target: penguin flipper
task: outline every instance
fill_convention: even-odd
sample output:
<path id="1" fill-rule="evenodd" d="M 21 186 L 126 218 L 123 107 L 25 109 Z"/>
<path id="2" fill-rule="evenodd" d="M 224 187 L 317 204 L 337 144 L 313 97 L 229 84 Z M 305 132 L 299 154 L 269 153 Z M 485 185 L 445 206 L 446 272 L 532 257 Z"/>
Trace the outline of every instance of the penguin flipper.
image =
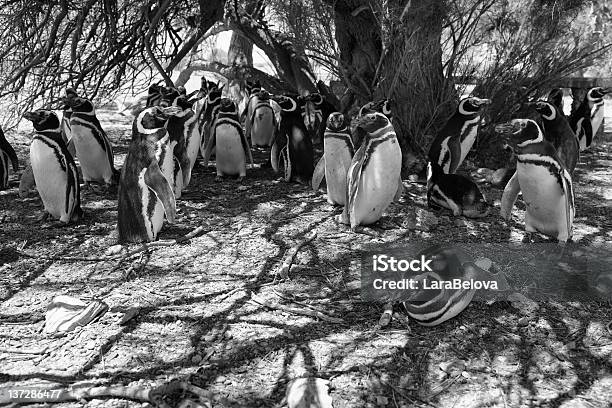
<path id="1" fill-rule="evenodd" d="M 367 147 L 368 143 L 362 143 L 360 147 L 355 154 L 352 161 L 351 166 L 347 175 L 347 190 L 348 198 L 346 202 L 347 208 L 347 212 L 350 223 L 352 229 L 356 227 L 357 225 L 354 214 L 355 200 L 357 196 L 360 177 L 364 164 L 368 161 Z"/>
<path id="2" fill-rule="evenodd" d="M 30 163 L 25 169 L 21 176 L 20 180 L 19 189 L 19 196 L 22 198 L 27 197 L 28 193 L 31 189 L 36 187 L 35 179 L 34 176 L 32 166 Z"/>
<path id="3" fill-rule="evenodd" d="M 246 157 L 249 161 L 252 166 L 254 163 L 250 146 L 249 145 L 248 141 L 245 134 L 242 130 L 242 128 L 238 126 L 237 128 L 240 135 L 242 146 L 243 149 Z"/>
<path id="4" fill-rule="evenodd" d="M 312 179 L 311 184 L 313 190 L 316 191 L 318 190 L 321 183 L 325 176 L 325 156 L 322 156 L 318 162 L 314 170 Z"/>
<path id="5" fill-rule="evenodd" d="M 521 189 L 519 184 L 517 172 L 515 172 L 508 182 L 505 188 L 502 196 L 501 201 L 500 215 L 503 219 L 508 220 L 511 218 L 512 210 L 519 194 Z"/>
<path id="6" fill-rule="evenodd" d="M 398 202 L 400 199 L 402 195 L 404 190 L 404 186 L 402 181 L 401 176 L 398 179 L 398 188 L 394 197 L 394 202 Z"/>
<path id="7" fill-rule="evenodd" d="M 565 198 L 566 222 L 568 236 L 567 239 L 571 238 L 573 234 L 573 224 L 571 218 L 571 212 L 574 207 L 573 187 L 571 182 L 571 178 L 568 171 L 562 167 L 560 176 L 561 176 Z"/>
<path id="8" fill-rule="evenodd" d="M 453 143 L 448 145 L 450 156 L 450 161 L 448 174 L 454 174 L 459 166 L 461 165 L 460 158 L 461 160 L 461 145 L 458 140 L 457 143 Z"/>
<path id="9" fill-rule="evenodd" d="M 593 139 L 595 135 L 593 135 L 593 130 L 591 121 L 585 119 L 582 123 L 584 135 L 582 135 L 586 138 L 585 142 L 586 144 L 586 148 L 588 148 L 591 146 Z"/>
<path id="10" fill-rule="evenodd" d="M 276 141 L 274 141 L 273 145 L 272 145 L 270 154 L 271 164 L 272 167 L 274 172 L 277 173 L 279 172 L 278 155 L 279 157 L 278 146 Z"/>
<path id="11" fill-rule="evenodd" d="M 213 148 L 215 147 L 216 143 L 216 128 L 212 128 L 210 136 L 206 144 L 205 150 L 203 156 L 203 166 L 206 167 L 208 166 L 208 162 Z"/>
<path id="12" fill-rule="evenodd" d="M 7 141 L 1 128 L 0 129 L 0 140 L 4 140 L 4 143 L 0 143 L 0 148 L 5 151 L 11 161 L 13 170 L 15 172 L 19 171 L 18 170 L 18 157 L 15 151 L 8 141 Z"/>
<path id="13" fill-rule="evenodd" d="M 144 178 L 145 183 L 156 195 L 163 205 L 167 220 L 172 223 L 176 220 L 176 201 L 174 193 L 168 181 L 164 176 L 157 161 L 152 161 L 145 173 Z"/>

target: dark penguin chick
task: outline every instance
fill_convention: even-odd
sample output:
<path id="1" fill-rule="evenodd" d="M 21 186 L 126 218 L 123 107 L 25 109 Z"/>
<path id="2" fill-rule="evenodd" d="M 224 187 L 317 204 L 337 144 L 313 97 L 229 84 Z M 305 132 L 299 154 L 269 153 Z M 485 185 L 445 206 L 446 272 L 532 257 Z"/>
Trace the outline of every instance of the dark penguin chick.
<path id="1" fill-rule="evenodd" d="M 281 109 L 281 116 L 280 125 L 271 150 L 271 163 L 274 171 L 278 173 L 280 168 L 278 160 L 282 159 L 284 170 L 284 179 L 288 182 L 292 180 L 303 183 L 309 183 L 312 177 L 314 169 L 314 154 L 312 141 L 303 121 L 301 114 L 298 108 L 297 97 L 285 96 L 277 96 L 273 98 L 278 104 Z"/>
<path id="2" fill-rule="evenodd" d="M 454 114 L 449 118 L 432 143 L 428 155 L 430 161 L 439 165 L 446 174 L 454 174 L 464 160 L 474 143 L 481 120 L 480 115 L 483 107 L 491 102 L 489 99 L 484 99 L 473 97 L 468 97 L 461 100 Z"/>
<path id="3" fill-rule="evenodd" d="M 466 176 L 458 174 L 445 174 L 437 164 L 429 162 L 428 167 L 427 200 L 429 208 L 442 207 L 451 210 L 454 216 L 464 216 L 470 218 L 480 218 L 488 215 L 490 207 L 482 193 L 475 182 Z"/>
<path id="4" fill-rule="evenodd" d="M 88 99 L 81 97 L 75 97 L 67 101 L 72 110 L 72 114 L 70 118 L 70 124 L 72 136 L 76 150 L 77 157 L 79 160 L 85 184 L 88 185 L 90 181 L 100 182 L 104 182 L 107 186 L 116 183 L 120 174 L 114 167 L 114 156 L 112 146 L 97 117 L 92 102 Z"/>
<path id="5" fill-rule="evenodd" d="M 119 242 L 146 242 L 155 240 L 163 225 L 164 213 L 170 224 L 174 222 L 176 215 L 176 203 L 172 186 L 162 172 L 163 163 L 172 162 L 172 153 L 168 148 L 169 135 L 165 125 L 170 116 L 177 112 L 177 107 L 171 107 L 163 108 L 156 106 L 144 109 L 135 119 L 132 128 L 132 138 L 122 171 L 119 188 L 118 203 L 118 224 Z"/>
<path id="6" fill-rule="evenodd" d="M 403 190 L 401 178 L 401 167 L 402 153 L 393 127 L 386 116 L 377 112 L 364 115 L 356 124 L 365 132 L 365 139 L 353 157 L 347 176 L 347 193 L 346 204 L 343 213 L 339 216 L 338 221 L 345 224 L 349 224 L 353 231 L 359 226 L 372 224 L 378 221 L 384 212 L 394 199 L 399 199 Z"/>
<path id="7" fill-rule="evenodd" d="M 307 130 L 309 133 L 312 140 L 317 143 L 322 139 L 328 117 L 331 113 L 336 111 L 336 108 L 319 93 L 311 93 L 307 95 L 298 97 L 298 104 L 300 107 L 302 118 Z"/>
<path id="8" fill-rule="evenodd" d="M 317 191 L 324 177 L 327 181 L 327 199 L 330 204 L 335 205 L 345 205 L 347 192 L 347 176 L 354 153 L 354 147 L 352 137 L 345 116 L 339 112 L 331 113 L 327 121 L 327 126 L 324 135 L 324 151 L 323 155 L 315 168 L 312 180 L 312 188 Z"/>
<path id="9" fill-rule="evenodd" d="M 228 98 L 222 98 L 218 107 L 211 130 L 211 136 L 205 150 L 204 161 L 204 166 L 206 166 L 212 150 L 214 148 L 216 152 L 216 166 L 218 178 L 225 176 L 238 176 L 239 181 L 242 181 L 246 175 L 246 170 L 247 158 L 252 165 L 253 161 L 248 142 L 240 124 L 239 119 L 238 109 L 235 103 Z"/>
<path id="10" fill-rule="evenodd" d="M 8 189 L 8 184 L 9 162 L 11 163 L 13 172 L 16 173 L 18 169 L 18 159 L 16 154 L 13 148 L 7 140 L 1 127 L 0 128 L 0 190 Z"/>
<path id="11" fill-rule="evenodd" d="M 80 204 L 80 186 L 77 168 L 71 155 L 61 135 L 60 122 L 56 114 L 51 111 L 42 109 L 24 114 L 24 118 L 32 122 L 36 133 L 30 146 L 30 160 L 37 189 L 43 202 L 46 214 L 65 223 L 79 220 L 83 214 Z"/>
<path id="12" fill-rule="evenodd" d="M 62 116 L 61 127 L 62 137 L 67 145 L 70 152 L 73 157 L 76 156 L 76 152 L 72 136 L 70 124 L 70 119 L 72 114 L 72 110 L 70 105 L 70 101 L 78 96 L 77 92 L 72 88 L 67 88 L 65 91 L 65 95 L 62 99 L 63 104 L 62 109 L 63 109 Z"/>
<path id="13" fill-rule="evenodd" d="M 557 107 L 560 112 L 563 113 L 563 91 L 559 88 L 554 88 L 552 89 L 551 89 L 546 98 L 547 101 Z"/>
<path id="14" fill-rule="evenodd" d="M 517 153 L 517 165 L 516 176 L 526 206 L 525 219 L 525 228 L 527 233 L 539 232 L 564 242 L 571 238 L 573 221 L 575 212 L 572 182 L 571 176 L 559 158 L 553 145 L 545 139 L 542 131 L 535 121 L 530 119 L 514 119 L 509 124 L 513 131 L 509 141 Z"/>
<path id="15" fill-rule="evenodd" d="M 597 87 L 589 90 L 581 103 L 575 111 L 570 115 L 569 120 L 570 126 L 576 135 L 581 151 L 585 150 L 591 146 L 594 137 L 597 133 L 603 121 L 604 113 L 604 96 L 612 91 L 612 88 L 605 88 Z"/>

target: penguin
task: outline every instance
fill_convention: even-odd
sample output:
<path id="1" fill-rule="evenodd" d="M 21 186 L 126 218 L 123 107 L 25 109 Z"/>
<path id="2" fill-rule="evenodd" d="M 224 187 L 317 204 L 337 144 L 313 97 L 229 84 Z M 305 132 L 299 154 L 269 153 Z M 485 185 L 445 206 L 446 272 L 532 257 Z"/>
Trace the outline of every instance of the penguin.
<path id="1" fill-rule="evenodd" d="M 503 273 L 491 271 L 491 261 L 485 258 L 474 259 L 465 250 L 455 247 L 435 245 L 422 251 L 414 259 L 424 258 L 431 261 L 430 266 L 433 271 L 428 271 L 411 278 L 416 289 L 408 292 L 409 299 L 404 299 L 403 304 L 406 313 L 420 325 L 429 327 L 438 325 L 455 317 L 463 311 L 471 302 L 478 289 L 472 285 L 448 288 L 444 283 L 459 281 L 466 283 L 477 281 L 489 284 L 487 290 L 506 291 L 511 289 Z"/>
<path id="2" fill-rule="evenodd" d="M 173 223 L 176 217 L 176 202 L 172 186 L 163 172 L 162 168 L 172 162 L 173 155 L 168 145 L 170 137 L 165 125 L 170 116 L 179 112 L 176 107 L 165 107 L 154 106 L 145 109 L 135 118 L 132 128 L 132 137 L 125 162 L 123 167 L 119 184 L 118 205 L 118 232 L 119 242 L 147 242 L 156 240 L 158 234 L 162 227 L 165 213 L 168 222 Z"/>
<path id="3" fill-rule="evenodd" d="M 238 109 L 235 103 L 228 98 L 222 98 L 219 104 L 214 121 L 211 127 L 211 135 L 205 150 L 204 161 L 206 167 L 213 147 L 216 151 L 217 180 L 220 180 L 222 176 L 238 176 L 239 183 L 246 177 L 246 165 L 247 157 L 252 165 L 253 161 L 249 145 L 240 123 Z"/>
<path id="4" fill-rule="evenodd" d="M 347 176 L 354 153 L 354 147 L 352 137 L 345 116 L 339 112 L 334 112 L 328 117 L 326 130 L 324 134 L 324 150 L 323 155 L 316 166 L 313 174 L 312 183 L 313 190 L 317 191 L 324 176 L 327 181 L 327 200 L 330 204 L 343 206 L 346 204 L 347 182 Z"/>
<path id="5" fill-rule="evenodd" d="M 261 147 L 269 147 L 273 144 L 277 127 L 276 115 L 268 91 L 261 90 L 252 94 L 248 105 L 246 121 L 245 120 L 246 137 L 251 140 L 251 145 Z"/>
<path id="6" fill-rule="evenodd" d="M 18 169 L 18 158 L 15 151 L 6 138 L 3 131 L 0 126 L 0 190 L 8 189 L 9 161 L 11 163 L 13 172 L 16 173 Z"/>
<path id="7" fill-rule="evenodd" d="M 604 113 L 604 96 L 608 93 L 612 92 L 612 88 L 595 87 L 589 90 L 582 102 L 574 112 L 570 115 L 569 122 L 572 129 L 575 133 L 578 139 L 581 151 L 585 150 L 591 146 L 594 137 L 597 133 L 603 121 Z"/>
<path id="8" fill-rule="evenodd" d="M 108 186 L 116 184 L 119 174 L 114 165 L 114 158 L 112 146 L 96 115 L 94 107 L 91 101 L 83 97 L 75 97 L 67 101 L 72 110 L 72 114 L 70 118 L 70 124 L 72 136 L 82 172 L 84 181 L 87 187 L 91 181 L 103 182 Z"/>
<path id="9" fill-rule="evenodd" d="M 531 119 L 514 119 L 509 124 L 513 132 L 510 141 L 515 149 L 517 156 L 517 168 L 516 173 L 520 190 L 526 205 L 525 228 L 528 233 L 538 232 L 563 242 L 571 239 L 573 221 L 575 212 L 573 191 L 571 175 L 559 158 L 553 145 L 545 139 L 542 131 L 536 122 Z"/>
<path id="10" fill-rule="evenodd" d="M 33 174 L 39 194 L 43 202 L 45 213 L 43 220 L 50 216 L 66 224 L 72 221 L 77 221 L 84 215 L 80 205 L 80 188 L 78 172 L 74 160 L 67 147 L 61 135 L 61 127 L 59 119 L 55 113 L 48 110 L 42 109 L 25 113 L 23 117 L 32 122 L 36 133 L 30 146 L 30 158 Z"/>
<path id="11" fill-rule="evenodd" d="M 382 100 L 368 102 L 360 108 L 357 117 L 361 117 L 368 113 L 379 112 L 385 115 L 391 122 L 393 118 L 391 107 L 391 101 L 388 99 L 380 99 Z"/>
<path id="12" fill-rule="evenodd" d="M 458 174 L 448 174 L 444 173 L 441 167 L 435 163 L 428 162 L 427 191 L 427 200 L 429 208 L 443 207 L 451 210 L 456 218 L 462 215 L 469 218 L 479 218 L 487 216 L 489 213 L 490 207 L 482 193 L 475 182 L 466 176 Z"/>
<path id="13" fill-rule="evenodd" d="M 542 120 L 544 132 L 543 131 L 544 139 L 552 144 L 556 151 L 559 159 L 572 176 L 578 160 L 580 152 L 579 145 L 575 135 L 571 128 L 568 121 L 559 108 L 551 102 L 543 101 L 537 101 L 526 104 L 535 109 L 539 114 Z M 520 191 L 517 172 L 515 172 L 506 185 L 502 194 L 500 214 L 503 219 L 509 220 L 511 217 L 511 211 Z"/>
<path id="14" fill-rule="evenodd" d="M 428 155 L 430 161 L 439 165 L 446 174 L 454 174 L 467 155 L 475 140 L 481 120 L 481 111 L 484 106 L 490 104 L 491 100 L 472 97 L 468 97 L 461 100 L 454 114 L 449 118 L 432 143 Z"/>
<path id="15" fill-rule="evenodd" d="M 546 97 L 546 101 L 552 104 L 558 108 L 559 112 L 563 113 L 563 91 L 559 88 L 554 88 L 549 91 L 549 92 Z"/>
<path id="16" fill-rule="evenodd" d="M 297 102 L 297 96 L 280 95 L 274 98 L 281 109 L 281 118 L 279 128 L 271 150 L 271 164 L 274 172 L 278 173 L 280 169 L 279 161 L 282 157 L 284 169 L 284 180 L 288 182 L 292 180 L 305 183 L 309 183 L 312 177 L 314 169 L 314 153 L 312 141 L 302 119 Z"/>
<path id="17" fill-rule="evenodd" d="M 67 88 L 65 91 L 65 95 L 63 98 L 63 108 L 61 125 L 61 129 L 62 137 L 67 145 L 69 151 L 74 158 L 76 155 L 76 151 L 72 137 L 70 123 L 70 118 L 72 114 L 72 110 L 68 102 L 72 99 L 78 96 L 77 92 L 72 88 Z"/>
<path id="18" fill-rule="evenodd" d="M 357 127 L 363 129 L 367 135 L 352 159 L 347 178 L 347 198 L 343 213 L 339 216 L 338 221 L 349 225 L 354 232 L 358 226 L 376 223 L 393 200 L 397 200 L 401 196 L 403 189 L 401 178 L 401 171 L 402 155 L 395 131 L 388 118 L 382 113 L 376 112 L 364 115 L 357 122 Z"/>
<path id="19" fill-rule="evenodd" d="M 159 106 L 161 100 L 163 96 L 162 92 L 164 87 L 161 84 L 161 82 L 149 85 L 148 92 L 146 102 L 146 108 L 154 106 Z"/>
<path id="20" fill-rule="evenodd" d="M 210 130 L 213 119 L 221 99 L 224 86 L 219 87 L 221 88 L 215 87 L 209 90 L 204 100 L 204 104 L 198 120 L 198 126 L 201 137 L 201 143 L 200 148 L 202 157 L 204 157 L 204 152 L 210 136 Z"/>
<path id="21" fill-rule="evenodd" d="M 307 130 L 310 134 L 312 140 L 317 143 L 322 139 L 325 129 L 325 125 L 330 114 L 336 111 L 336 108 L 319 93 L 314 92 L 304 96 L 299 97 L 298 103 L 299 103 L 303 120 Z"/>

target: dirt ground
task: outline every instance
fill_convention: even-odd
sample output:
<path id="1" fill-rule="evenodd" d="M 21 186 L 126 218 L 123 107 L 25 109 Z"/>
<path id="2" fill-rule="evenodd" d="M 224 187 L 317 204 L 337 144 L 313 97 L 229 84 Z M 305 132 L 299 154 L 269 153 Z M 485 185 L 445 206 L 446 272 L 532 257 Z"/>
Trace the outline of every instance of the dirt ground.
<path id="1" fill-rule="evenodd" d="M 289 381 L 308 376 L 329 379 L 334 407 L 606 407 L 612 399 L 612 304 L 603 297 L 569 298 L 557 292 L 540 289 L 558 278 L 538 269 L 539 246 L 522 245 L 524 205 L 520 201 L 509 224 L 498 221 L 501 191 L 482 181 L 481 186 L 494 208 L 489 216 L 480 220 L 455 219 L 448 213 L 427 211 L 424 186 L 406 182 L 404 196 L 373 229 L 381 236 L 352 233 L 332 219 L 339 212 L 328 204 L 322 193 L 316 193 L 305 186 L 278 181 L 270 169 L 252 168 L 241 185 L 231 180 L 215 183 L 213 166 L 206 169 L 197 164 L 189 189 L 178 202 L 179 215 L 176 224 L 163 226 L 159 239 L 175 239 L 202 225 L 205 232 L 186 243 L 154 249 L 126 261 L 102 259 L 108 247 L 115 244 L 116 199 L 113 195 L 86 191 L 82 197 L 85 219 L 66 228 L 38 222 L 43 206 L 36 193 L 22 200 L 18 195 L 18 176 L 12 175 L 12 188 L 0 193 L 0 387 L 36 387 L 56 388 L 125 385 L 157 386 L 177 377 L 212 392 L 214 407 L 282 407 Z M 436 327 L 425 327 L 397 318 L 385 329 L 377 325 L 382 306 L 359 300 L 360 251 L 366 248 L 408 245 L 416 243 L 466 243 L 475 255 L 489 257 L 518 292 L 537 300 L 537 310 L 528 310 L 500 297 L 497 301 L 475 301 L 457 317 Z M 612 239 L 611 143 L 601 143 L 581 157 L 574 186 L 576 198 L 575 245 L 607 257 Z M 111 309 L 100 319 L 68 335 L 56 337 L 41 334 L 47 305 L 59 294 L 105 301 Z M 114 145 L 116 166 L 122 165 L 130 137 L 131 118 L 103 112 L 100 118 Z M 612 270 L 603 267 L 574 278 L 576 282 L 591 282 L 603 294 L 612 289 Z M 263 306 L 253 301 L 253 296 L 275 305 L 288 305 L 304 310 L 317 310 L 341 320 L 340 324 Z M 313 230 L 318 236 L 300 249 L 286 278 L 276 275 L 286 252 Z M 115 407 L 149 405 L 121 399 L 107 399 L 58 404 L 64 407 L 92 406 Z M 30 137 L 29 133 L 8 133 L 24 168 Z M 118 323 L 129 308 L 138 308 L 138 314 L 124 325 Z M 14 353 L 15 348 L 41 351 L 37 354 Z M 256 162 L 264 162 L 264 152 L 256 152 Z M 550 252 L 560 247 L 544 243 Z"/>

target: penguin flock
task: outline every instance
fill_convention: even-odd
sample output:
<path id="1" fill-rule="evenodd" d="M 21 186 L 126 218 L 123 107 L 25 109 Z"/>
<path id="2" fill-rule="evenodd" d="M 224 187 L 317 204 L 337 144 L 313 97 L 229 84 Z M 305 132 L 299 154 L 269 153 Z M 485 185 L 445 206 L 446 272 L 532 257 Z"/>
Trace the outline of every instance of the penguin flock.
<path id="1" fill-rule="evenodd" d="M 93 102 L 70 88 L 66 89 L 61 121 L 53 111 L 42 109 L 26 113 L 23 117 L 32 122 L 36 133 L 30 147 L 30 164 L 22 178 L 23 189 L 35 183 L 43 203 L 46 215 L 65 223 L 79 220 L 83 215 L 80 198 L 82 180 L 86 189 L 95 183 L 111 188 L 118 185 L 118 234 L 120 242 L 146 242 L 156 240 L 165 220 L 172 224 L 176 218 L 176 201 L 191 182 L 193 169 L 200 155 L 205 168 L 214 155 L 217 178 L 232 177 L 241 183 L 253 161 L 252 148 L 266 151 L 270 160 L 260 166 L 269 166 L 285 180 L 309 184 L 317 191 L 325 179 L 328 203 L 343 208 L 336 220 L 356 231 L 379 220 L 392 202 L 400 199 L 404 188 L 401 177 L 402 153 L 393 124 L 392 101 L 385 99 L 366 103 L 353 118 L 338 111 L 320 93 L 272 95 L 257 82 L 246 81 L 247 95 L 243 101 L 234 101 L 223 96 L 224 85 L 203 79 L 200 89 L 188 95 L 184 87 L 149 86 L 146 107 L 133 120 L 132 137 L 122 170 L 115 169 L 113 148 L 97 117 Z M 501 218 L 508 220 L 520 192 L 526 205 L 525 231 L 529 234 L 538 232 L 564 243 L 571 238 L 575 212 L 572 176 L 581 152 L 591 146 L 603 119 L 603 97 L 612 90 L 598 87 L 589 90 L 580 106 L 567 119 L 562 110 L 562 92 L 551 90 L 547 99 L 532 101 L 524 105 L 538 116 L 526 115 L 497 126 L 496 131 L 504 135 L 517 157 L 516 171 L 505 187 L 501 202 Z M 434 210 L 447 209 L 455 216 L 478 218 L 489 215 L 491 206 L 475 182 L 468 176 L 457 173 L 474 144 L 489 99 L 470 96 L 462 99 L 430 145 L 427 157 L 427 205 Z M 0 189 L 7 188 L 9 163 L 16 172 L 18 165 L 15 152 L 0 130 Z M 323 154 L 315 167 L 313 143 L 322 139 Z"/>

